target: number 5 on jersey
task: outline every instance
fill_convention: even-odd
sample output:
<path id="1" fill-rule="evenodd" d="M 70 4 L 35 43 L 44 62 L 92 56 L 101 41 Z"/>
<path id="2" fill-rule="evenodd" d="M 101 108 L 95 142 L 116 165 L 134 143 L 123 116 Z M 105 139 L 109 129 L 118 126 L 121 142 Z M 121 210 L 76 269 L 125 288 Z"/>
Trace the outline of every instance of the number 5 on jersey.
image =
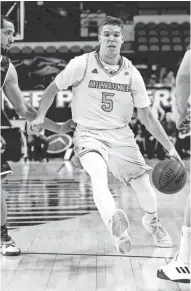
<path id="1" fill-rule="evenodd" d="M 113 97 L 114 95 L 114 93 L 102 92 L 102 103 L 101 107 L 103 111 L 107 112 L 111 112 L 113 109 L 113 100 L 110 98 L 108 97 Z"/>

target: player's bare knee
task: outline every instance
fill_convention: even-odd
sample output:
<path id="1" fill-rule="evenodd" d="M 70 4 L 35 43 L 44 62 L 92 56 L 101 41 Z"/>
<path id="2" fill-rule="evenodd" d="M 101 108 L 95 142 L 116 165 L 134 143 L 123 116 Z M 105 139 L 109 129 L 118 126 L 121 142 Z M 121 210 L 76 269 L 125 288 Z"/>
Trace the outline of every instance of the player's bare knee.
<path id="1" fill-rule="evenodd" d="M 103 158 L 99 153 L 93 152 L 89 152 L 81 157 L 80 160 L 82 164 L 83 167 L 86 171 L 91 177 L 93 179 L 97 177 L 97 179 L 101 178 L 107 171 L 107 166 Z"/>

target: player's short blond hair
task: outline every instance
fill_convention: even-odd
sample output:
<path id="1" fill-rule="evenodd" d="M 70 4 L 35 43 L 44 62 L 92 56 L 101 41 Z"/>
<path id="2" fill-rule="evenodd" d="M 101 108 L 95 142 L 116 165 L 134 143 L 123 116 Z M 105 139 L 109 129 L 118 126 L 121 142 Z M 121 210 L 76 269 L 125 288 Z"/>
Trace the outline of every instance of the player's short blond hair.
<path id="1" fill-rule="evenodd" d="M 123 28 L 123 24 L 122 20 L 119 19 L 111 16 L 107 16 L 100 22 L 99 27 L 99 33 L 103 27 L 103 26 L 108 25 L 115 25 L 121 27 L 121 31 Z"/>

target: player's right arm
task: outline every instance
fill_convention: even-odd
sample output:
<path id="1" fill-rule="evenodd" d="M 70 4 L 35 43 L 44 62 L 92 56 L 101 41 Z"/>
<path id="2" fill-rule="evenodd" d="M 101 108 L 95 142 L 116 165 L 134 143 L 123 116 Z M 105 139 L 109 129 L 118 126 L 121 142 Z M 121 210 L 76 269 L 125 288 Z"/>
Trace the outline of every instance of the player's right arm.
<path id="1" fill-rule="evenodd" d="M 48 110 L 53 102 L 54 98 L 58 91 L 65 90 L 70 86 L 71 86 L 82 79 L 85 71 L 86 64 L 86 60 L 83 54 L 82 56 L 72 59 L 63 71 L 62 71 L 57 75 L 55 79 L 45 90 L 41 99 L 36 119 L 32 121 L 31 126 L 33 130 L 39 130 L 42 126 L 44 122 L 44 119 Z"/>
<path id="2" fill-rule="evenodd" d="M 176 123 L 178 129 L 179 127 L 184 120 L 187 114 L 187 106 L 188 100 L 190 96 L 190 48 L 185 54 L 179 68 L 176 78 L 176 96 L 177 102 L 176 107 L 177 105 L 177 110 Z"/>

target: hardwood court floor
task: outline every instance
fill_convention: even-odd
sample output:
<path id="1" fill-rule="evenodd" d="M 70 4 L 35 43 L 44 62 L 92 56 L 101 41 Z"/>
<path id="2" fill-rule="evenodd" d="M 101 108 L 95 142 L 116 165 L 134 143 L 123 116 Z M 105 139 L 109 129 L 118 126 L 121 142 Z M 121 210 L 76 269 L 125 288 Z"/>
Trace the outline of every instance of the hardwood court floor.
<path id="1" fill-rule="evenodd" d="M 2 183 L 5 190 L 11 192 L 8 198 L 8 225 L 10 229 L 10 233 L 21 248 L 22 254 L 17 257 L 7 257 L 1 256 L 1 291 L 97 291 L 186 291 L 190 290 L 189 284 L 179 284 L 157 279 L 156 274 L 157 268 L 167 263 L 177 250 L 179 245 L 185 200 L 190 187 L 189 160 L 185 161 L 188 173 L 188 182 L 184 189 L 175 195 L 167 195 L 157 192 L 158 213 L 171 236 L 173 241 L 173 247 L 169 249 L 156 248 L 151 236 L 143 227 L 141 221 L 143 212 L 138 202 L 136 193 L 130 188 L 117 181 L 109 173 L 109 185 L 117 204 L 125 210 L 129 218 L 130 224 L 130 234 L 132 241 L 132 248 L 128 256 L 120 256 L 115 249 L 109 234 L 102 221 L 93 201 L 90 180 L 83 170 L 74 169 L 69 161 L 64 163 L 60 160 L 53 160 L 48 163 L 12 163 L 15 173 Z M 158 162 L 152 159 L 149 164 L 154 165 Z"/>

